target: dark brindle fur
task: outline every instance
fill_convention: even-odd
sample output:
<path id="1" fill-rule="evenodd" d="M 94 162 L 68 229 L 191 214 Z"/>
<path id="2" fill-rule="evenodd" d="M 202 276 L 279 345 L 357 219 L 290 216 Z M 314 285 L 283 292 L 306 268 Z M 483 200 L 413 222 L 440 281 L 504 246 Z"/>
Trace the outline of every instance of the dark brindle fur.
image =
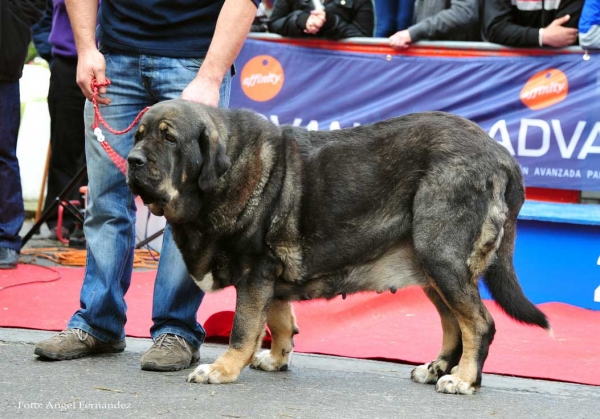
<path id="1" fill-rule="evenodd" d="M 443 344 L 437 359 L 412 371 L 413 381 L 436 384 L 439 392 L 469 394 L 480 388 L 482 368 L 495 332 L 494 321 L 480 299 L 478 280 L 481 275 L 497 303 L 515 320 L 549 329 L 547 318 L 525 297 L 517 281 L 512 262 L 517 216 L 525 197 L 519 165 L 508 152 L 471 121 L 441 112 L 418 113 L 356 128 L 334 131 L 312 132 L 290 126 L 278 127 L 250 111 L 214 109 L 178 99 L 157 104 L 144 115 L 137 133 L 135 146 L 129 155 L 128 183 L 133 193 L 139 194 L 154 214 L 166 216 L 192 278 L 207 292 L 233 285 L 237 291 L 237 305 L 229 349 L 212 364 L 200 365 L 189 377 L 189 381 L 209 383 L 234 382 L 247 364 L 265 370 L 287 370 L 297 329 L 289 301 L 332 297 L 363 291 L 393 291 L 412 284 L 422 286 L 440 314 L 443 328 Z M 258 352 L 267 322 L 273 339 L 271 351 Z"/>

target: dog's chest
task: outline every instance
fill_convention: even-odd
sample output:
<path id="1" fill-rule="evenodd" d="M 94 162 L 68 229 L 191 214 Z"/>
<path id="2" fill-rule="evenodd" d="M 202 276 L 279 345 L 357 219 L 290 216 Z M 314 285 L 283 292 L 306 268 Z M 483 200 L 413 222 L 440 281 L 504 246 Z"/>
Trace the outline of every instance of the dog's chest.
<path id="1" fill-rule="evenodd" d="M 212 273 L 209 273 L 203 276 L 204 277 L 198 278 L 194 275 L 190 275 L 196 284 L 201 290 L 205 292 L 208 292 L 217 291 L 214 289 L 215 283 Z"/>

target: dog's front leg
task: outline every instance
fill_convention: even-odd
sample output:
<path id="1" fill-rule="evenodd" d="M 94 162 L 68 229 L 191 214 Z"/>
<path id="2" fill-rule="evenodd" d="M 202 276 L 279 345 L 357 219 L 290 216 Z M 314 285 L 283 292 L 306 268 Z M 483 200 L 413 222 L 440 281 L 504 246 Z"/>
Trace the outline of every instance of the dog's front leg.
<path id="1" fill-rule="evenodd" d="M 213 384 L 220 383 L 230 383 L 236 381 L 242 369 L 250 363 L 255 352 L 261 344 L 265 331 L 266 316 L 273 297 L 274 286 L 273 282 L 262 277 L 253 276 L 243 280 L 240 285 L 236 286 L 237 295 L 236 312 L 228 350 L 212 364 L 204 364 L 197 367 L 195 371 L 188 376 L 187 382 L 209 383 Z"/>
<path id="2" fill-rule="evenodd" d="M 298 331 L 291 303 L 287 301 L 275 300 L 271 305 L 268 312 L 267 321 L 272 337 L 271 349 L 256 353 L 253 361 L 251 367 L 267 371 L 287 371 L 291 365 L 291 358 L 294 344 L 293 337 Z"/>

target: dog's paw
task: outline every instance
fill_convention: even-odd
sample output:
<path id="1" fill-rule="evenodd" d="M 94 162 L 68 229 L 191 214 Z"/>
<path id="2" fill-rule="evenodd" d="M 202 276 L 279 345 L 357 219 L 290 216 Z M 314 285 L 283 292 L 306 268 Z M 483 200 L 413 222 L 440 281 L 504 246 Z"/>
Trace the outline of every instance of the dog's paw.
<path id="1" fill-rule="evenodd" d="M 292 352 L 288 352 L 286 355 L 281 354 L 280 356 L 274 355 L 268 350 L 266 350 L 256 354 L 253 361 L 251 365 L 252 368 L 267 371 L 287 371 L 291 365 L 291 356 Z"/>
<path id="2" fill-rule="evenodd" d="M 476 391 L 475 387 L 471 384 L 467 382 L 463 381 L 455 375 L 448 374 L 443 376 L 437 381 L 436 388 L 437 392 L 441 393 L 454 394 L 471 395 L 475 393 Z"/>
<path id="3" fill-rule="evenodd" d="M 216 384 L 230 383 L 236 381 L 238 375 L 228 373 L 220 366 L 213 364 L 201 364 L 187 377 L 187 382 L 193 383 Z"/>
<path id="4" fill-rule="evenodd" d="M 433 372 L 432 363 L 428 363 L 417 367 L 412 370 L 411 375 L 411 379 L 415 382 L 425 384 L 435 384 L 438 380 L 438 376 Z"/>

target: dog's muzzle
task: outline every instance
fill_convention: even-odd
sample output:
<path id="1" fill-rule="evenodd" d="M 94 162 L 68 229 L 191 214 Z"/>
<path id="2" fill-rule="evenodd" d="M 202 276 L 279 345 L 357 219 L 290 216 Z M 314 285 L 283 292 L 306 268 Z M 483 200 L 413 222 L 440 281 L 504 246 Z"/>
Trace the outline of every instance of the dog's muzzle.
<path id="1" fill-rule="evenodd" d="M 132 149 L 127 158 L 128 165 L 128 169 L 132 171 L 138 170 L 146 165 L 148 161 L 144 153 L 139 149 Z"/>
<path id="2" fill-rule="evenodd" d="M 145 154 L 139 149 L 134 148 L 129 154 L 127 158 L 128 166 L 127 179 L 127 183 L 132 193 L 140 196 L 145 205 L 156 204 L 163 207 L 168 203 L 168 199 L 159 195 L 156 186 L 147 178 L 147 168 L 148 160 Z"/>

